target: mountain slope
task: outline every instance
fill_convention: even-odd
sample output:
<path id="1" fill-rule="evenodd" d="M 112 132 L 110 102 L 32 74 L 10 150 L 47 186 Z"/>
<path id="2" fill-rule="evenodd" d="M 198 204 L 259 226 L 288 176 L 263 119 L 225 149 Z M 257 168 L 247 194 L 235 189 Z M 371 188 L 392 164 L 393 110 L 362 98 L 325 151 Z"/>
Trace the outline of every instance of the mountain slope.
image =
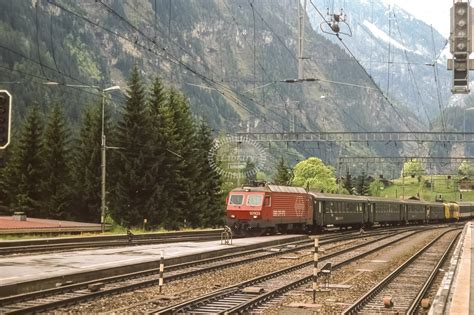
<path id="1" fill-rule="evenodd" d="M 386 1 L 364 0 L 338 2 L 339 6 L 344 4 L 344 11 L 347 16 L 347 22 L 352 32 L 352 37 L 342 35 L 341 37 L 364 67 L 386 94 L 409 107 L 421 119 L 426 123 L 440 114 L 440 107 L 444 109 L 450 96 L 451 73 L 446 70 L 447 42 L 437 31 L 397 6 L 390 6 Z M 335 36 L 326 34 L 321 31 L 320 24 L 323 20 L 313 7 L 309 6 L 309 13 L 312 24 L 318 32 L 334 42 L 340 42 Z M 328 11 L 340 12 L 340 7 L 336 6 Z M 343 24 L 341 31 L 348 33 L 348 27 Z M 322 7 L 317 8 L 325 15 L 327 9 Z M 329 30 L 326 25 L 323 30 Z M 447 20 L 450 15 L 447 11 Z"/>
<path id="2" fill-rule="evenodd" d="M 40 102 L 45 111 L 53 99 L 63 103 L 72 122 L 77 123 L 83 106 L 87 103 L 100 101 L 100 95 L 90 89 L 43 85 L 49 80 L 65 84 L 97 85 L 101 88 L 116 84 L 125 87 L 131 66 L 136 64 L 148 80 L 159 74 L 168 84 L 178 86 L 190 100 L 193 112 L 209 121 L 213 128 L 222 132 L 251 131 L 351 131 L 416 130 L 422 128 L 418 118 L 400 103 L 389 104 L 380 93 L 367 73 L 355 62 L 340 62 L 351 57 L 340 47 L 306 25 L 305 50 L 312 59 L 305 61 L 305 76 L 318 79 L 314 82 L 288 84 L 280 81 L 297 77 L 297 1 L 247 0 L 135 0 L 117 1 L 111 0 L 74 2 L 63 0 L 14 1 L 0 0 L 0 4 L 9 10 L 0 11 L 1 38 L 2 42 L 0 65 L 5 68 L 4 82 L 22 82 L 18 84 L 0 83 L 14 92 L 16 124 L 30 103 Z M 300 159 L 302 155 L 317 154 L 333 164 L 337 154 L 361 153 L 398 154 L 403 148 L 383 145 L 332 145 L 321 143 L 306 147 L 300 144 L 288 148 L 278 145 L 269 148 L 271 155 L 288 155 L 296 152 L 294 159 Z M 114 95 L 113 100 L 119 111 L 122 100 Z"/>

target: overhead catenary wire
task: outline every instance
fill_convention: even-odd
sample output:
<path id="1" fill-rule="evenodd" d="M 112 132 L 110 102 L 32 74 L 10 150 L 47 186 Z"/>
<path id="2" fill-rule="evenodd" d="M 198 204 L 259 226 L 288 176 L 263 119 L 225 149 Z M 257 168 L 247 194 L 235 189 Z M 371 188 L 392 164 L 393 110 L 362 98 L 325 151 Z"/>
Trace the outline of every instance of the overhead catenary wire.
<path id="1" fill-rule="evenodd" d="M 233 96 L 236 95 L 254 103 L 254 104 L 259 105 L 255 100 L 240 93 L 234 91 L 229 87 L 218 82 L 213 79 L 208 77 L 205 75 L 200 73 L 175 57 L 171 55 L 167 51 L 167 57 L 181 65 L 194 74 L 195 74 L 204 81 L 204 82 L 212 87 L 227 99 L 231 101 L 235 104 L 243 108 L 248 112 L 258 117 L 260 113 L 252 110 L 247 106 L 245 106 L 237 97 Z M 145 34 L 134 25 L 112 9 L 105 4 L 99 0 L 99 3 L 106 7 L 109 12 L 116 16 L 123 21 L 133 29 L 139 33 L 147 40 L 150 40 Z M 266 124 L 273 129 L 277 130 L 274 126 L 266 121 L 262 122 Z M 156 42 L 152 44 L 157 45 Z"/>
<path id="2" fill-rule="evenodd" d="M 416 90 L 419 101 L 422 106 L 425 115 L 428 123 L 429 123 L 429 127 L 431 130 L 432 123 L 430 119 L 427 111 L 426 104 L 425 104 L 418 85 L 416 78 L 415 78 L 413 70 L 411 66 L 412 64 L 409 60 L 408 54 L 406 49 L 403 49 L 404 55 L 405 60 L 406 60 L 408 72 L 412 80 L 414 86 Z M 399 23 L 397 17 L 395 13 L 393 13 L 394 20 L 400 39 L 401 40 L 403 45 L 405 46 L 405 42 L 402 36 Z"/>
<path id="3" fill-rule="evenodd" d="M 442 107 L 442 104 L 440 90 L 440 86 L 438 76 L 438 71 L 437 64 L 435 61 L 433 69 L 434 73 L 434 79 L 436 87 L 437 93 L 437 100 L 440 113 L 441 122 L 443 131 L 446 132 L 446 128 L 444 116 L 444 111 Z M 433 31 L 433 27 L 431 25 L 431 32 L 432 46 L 434 54 L 435 56 L 436 54 L 436 49 L 435 44 Z"/>
<path id="4" fill-rule="evenodd" d="M 52 78 L 42 75 L 38 75 L 27 72 L 13 68 L 9 68 L 4 66 L 0 66 L 2 68 L 9 71 L 14 72 L 20 73 L 27 76 L 37 79 L 41 79 L 42 81 L 37 83 L 44 85 Z M 56 72 L 62 76 L 71 80 L 74 82 L 79 83 L 78 85 L 88 86 L 92 87 L 94 85 L 84 81 L 66 74 L 64 72 L 60 73 L 55 70 L 55 69 L 44 64 L 42 64 L 43 68 L 49 70 Z M 27 56 L 8 47 L 4 46 L 0 44 L 0 48 L 10 52 L 29 61 L 38 65 L 40 65 L 39 61 L 36 60 Z M 101 96 L 101 94 L 94 93 L 84 89 L 78 89 L 77 87 L 69 86 L 67 82 L 59 80 L 59 85 L 68 87 L 69 88 L 73 88 L 84 92 L 90 94 L 94 95 Z"/>
<path id="5" fill-rule="evenodd" d="M 37 55 L 41 71 L 43 75 L 43 76 L 47 77 L 47 76 L 43 68 L 43 66 L 40 51 L 40 42 L 39 38 L 40 38 L 39 32 L 40 34 L 39 25 L 39 15 L 38 17 L 39 11 L 39 2 L 38 0 L 35 4 L 35 16 L 36 36 L 36 41 Z"/>
<path id="6" fill-rule="evenodd" d="M 279 35 L 275 32 L 271 26 L 265 19 L 261 13 L 255 8 L 254 9 L 255 13 L 257 14 L 264 24 L 276 38 L 280 39 L 279 42 L 283 45 L 290 54 L 295 61 L 297 61 L 297 57 L 296 56 L 286 44 L 286 43 L 279 38 Z M 337 108 L 341 110 L 343 113 L 345 115 L 352 121 L 360 128 L 363 130 L 365 129 L 361 124 L 357 122 L 354 118 L 345 111 L 344 108 L 333 99 L 330 101 L 336 104 L 337 104 Z M 314 81 L 318 81 L 330 83 L 339 84 L 364 88 L 368 88 L 370 89 L 371 87 L 354 84 L 329 80 L 322 79 L 318 79 Z M 306 127 L 300 123 L 299 124 L 304 127 L 302 129 L 306 129 Z M 235 20 L 235 16 L 234 19 L 234 23 L 238 23 Z M 265 71 L 264 69 L 261 70 Z M 279 81 L 282 82 L 284 81 Z"/>
<path id="7" fill-rule="evenodd" d="M 409 125 L 393 104 L 376 83 L 373 78 L 369 74 L 367 71 L 358 60 L 353 53 L 342 39 L 341 37 L 337 35 L 337 38 L 347 51 L 354 59 L 359 66 L 367 76 L 372 83 L 380 94 L 389 105 L 399 118 L 402 123 L 406 126 L 408 130 L 412 132 L 411 128 Z M 313 7 L 325 22 L 329 24 L 325 19 L 324 15 L 323 15 L 314 3 L 313 0 L 310 0 L 310 2 Z"/>
<path id="8" fill-rule="evenodd" d="M 285 42 L 281 40 L 279 36 L 273 29 L 270 25 L 263 17 L 259 11 L 255 9 L 255 11 L 262 21 L 272 33 L 286 49 L 290 54 L 295 61 L 297 61 L 297 57 L 290 49 Z M 373 89 L 378 90 L 372 87 L 349 83 L 323 79 L 315 79 L 313 78 L 306 81 L 317 81 L 335 84 L 339 84 L 349 86 L 362 88 L 369 89 Z M 367 130 L 350 115 L 345 111 L 343 107 L 339 104 L 332 98 L 330 98 L 331 102 L 335 104 L 337 108 L 341 110 L 345 116 L 346 116 L 357 125 L 361 130 Z M 296 83 L 298 80 L 285 80 L 287 83 L 292 81 Z"/>
<path id="9" fill-rule="evenodd" d="M 439 107 L 441 123 L 443 132 L 446 133 L 446 126 L 444 114 L 444 110 L 442 105 L 441 96 L 441 92 L 440 90 L 441 88 L 439 83 L 438 68 L 437 62 L 434 62 L 433 70 L 434 72 L 434 78 L 436 86 L 437 94 L 438 107 Z M 431 36 L 433 48 L 434 56 L 436 56 L 436 50 L 434 38 L 434 34 L 432 24 L 431 27 Z M 447 142 L 444 142 L 443 144 L 446 151 L 446 154 L 449 154 L 449 150 L 447 144 Z M 447 139 L 446 135 L 444 139 Z"/>
<path id="10" fill-rule="evenodd" d="M 254 0 L 248 0 L 248 2 L 252 10 L 253 26 L 253 46 L 252 44 L 253 50 L 253 68 L 254 86 L 254 96 L 255 98 L 256 76 L 256 29 L 255 12 L 254 8 L 253 3 Z"/>
<path id="11" fill-rule="evenodd" d="M 389 10 L 388 14 L 389 26 L 388 46 L 388 54 L 387 73 L 387 95 L 390 95 L 390 81 L 391 73 L 390 69 L 391 63 L 390 65 L 391 57 L 391 31 L 392 17 L 391 19 L 392 11 L 390 4 L 389 6 Z"/>
<path id="12" fill-rule="evenodd" d="M 203 74 L 200 73 L 188 65 L 172 55 L 167 52 L 166 58 L 167 57 L 174 61 L 186 68 L 189 71 L 196 75 L 200 78 L 207 84 L 214 87 L 218 91 L 225 97 L 232 100 L 236 105 L 242 106 L 243 104 L 235 97 L 229 97 L 230 94 L 236 95 L 254 103 L 254 104 L 259 105 L 255 100 L 247 96 L 240 93 L 234 91 L 228 87 Z M 111 13 L 116 16 L 123 21 L 147 40 L 151 40 L 145 34 L 129 21 L 103 2 L 99 0 L 97 1 L 105 7 Z M 245 109 L 256 116 L 260 115 L 258 112 L 252 111 L 247 107 Z M 219 90 L 219 88 L 223 89 L 231 93 L 227 94 L 224 92 Z M 270 125 L 272 129 L 276 129 L 272 124 L 268 124 L 265 120 L 264 123 Z M 152 42 L 156 47 L 157 43 Z M 279 115 L 277 112 L 273 112 L 277 115 Z"/>
<path id="13" fill-rule="evenodd" d="M 61 74 L 61 72 L 58 66 L 58 64 L 56 60 L 56 56 L 54 43 L 53 26 L 53 14 L 54 13 L 50 12 L 50 46 L 52 58 L 57 72 Z"/>

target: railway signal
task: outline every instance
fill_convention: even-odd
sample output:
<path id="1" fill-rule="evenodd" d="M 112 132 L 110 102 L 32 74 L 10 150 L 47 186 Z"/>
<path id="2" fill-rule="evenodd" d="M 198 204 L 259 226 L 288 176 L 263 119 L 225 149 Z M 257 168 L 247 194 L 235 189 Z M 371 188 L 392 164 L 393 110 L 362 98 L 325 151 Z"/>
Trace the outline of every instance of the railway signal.
<path id="1" fill-rule="evenodd" d="M 12 96 L 8 91 L 4 90 L 0 90 L 0 149 L 4 149 L 8 146 L 10 142 L 11 124 L 11 118 Z"/>
<path id="2" fill-rule="evenodd" d="M 451 9 L 451 26 L 450 47 L 450 51 L 453 55 L 453 59 L 448 59 L 448 70 L 453 70 L 453 79 L 452 94 L 464 94 L 469 93 L 469 70 L 474 69 L 473 64 L 469 56 L 472 50 L 471 35 L 472 37 L 472 22 L 471 15 L 472 10 L 469 1 L 459 0 L 455 0 L 453 7 Z"/>

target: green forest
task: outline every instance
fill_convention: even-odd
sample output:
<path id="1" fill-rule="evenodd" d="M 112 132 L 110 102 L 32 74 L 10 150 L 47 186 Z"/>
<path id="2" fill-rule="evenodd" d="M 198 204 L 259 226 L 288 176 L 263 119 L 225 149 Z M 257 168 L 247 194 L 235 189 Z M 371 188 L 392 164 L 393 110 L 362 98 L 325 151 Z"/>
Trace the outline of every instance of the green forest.
<path id="1" fill-rule="evenodd" d="M 105 106 L 104 129 L 107 141 L 106 203 L 109 220 L 125 227 L 141 226 L 146 218 L 148 227 L 174 229 L 185 227 L 213 227 L 222 223 L 224 209 L 220 191 L 221 179 L 209 163 L 208 154 L 213 142 L 210 129 L 205 122 L 192 116 L 187 99 L 177 89 L 165 87 L 160 78 L 156 78 L 150 86 L 145 86 L 136 66 L 130 75 L 123 108 L 116 120 L 111 118 L 109 106 Z M 18 133 L 4 154 L 4 162 L 0 170 L 0 198 L 3 212 L 21 211 L 32 217 L 74 220 L 89 222 L 100 222 L 101 190 L 101 143 L 102 121 L 101 102 L 84 108 L 78 136 L 74 136 L 61 104 L 53 101 L 48 112 L 44 114 L 39 106 L 30 106 Z"/>

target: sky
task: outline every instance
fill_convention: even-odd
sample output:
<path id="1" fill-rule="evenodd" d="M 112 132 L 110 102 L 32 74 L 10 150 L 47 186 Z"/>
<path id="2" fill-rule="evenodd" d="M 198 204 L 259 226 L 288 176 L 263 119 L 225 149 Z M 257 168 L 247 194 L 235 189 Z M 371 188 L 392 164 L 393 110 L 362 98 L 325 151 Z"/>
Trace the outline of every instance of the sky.
<path id="1" fill-rule="evenodd" d="M 453 5 L 453 0 L 389 0 L 385 2 L 396 4 L 397 5 L 429 25 L 431 25 L 441 33 L 444 37 L 448 38 L 450 29 L 450 9 Z"/>

